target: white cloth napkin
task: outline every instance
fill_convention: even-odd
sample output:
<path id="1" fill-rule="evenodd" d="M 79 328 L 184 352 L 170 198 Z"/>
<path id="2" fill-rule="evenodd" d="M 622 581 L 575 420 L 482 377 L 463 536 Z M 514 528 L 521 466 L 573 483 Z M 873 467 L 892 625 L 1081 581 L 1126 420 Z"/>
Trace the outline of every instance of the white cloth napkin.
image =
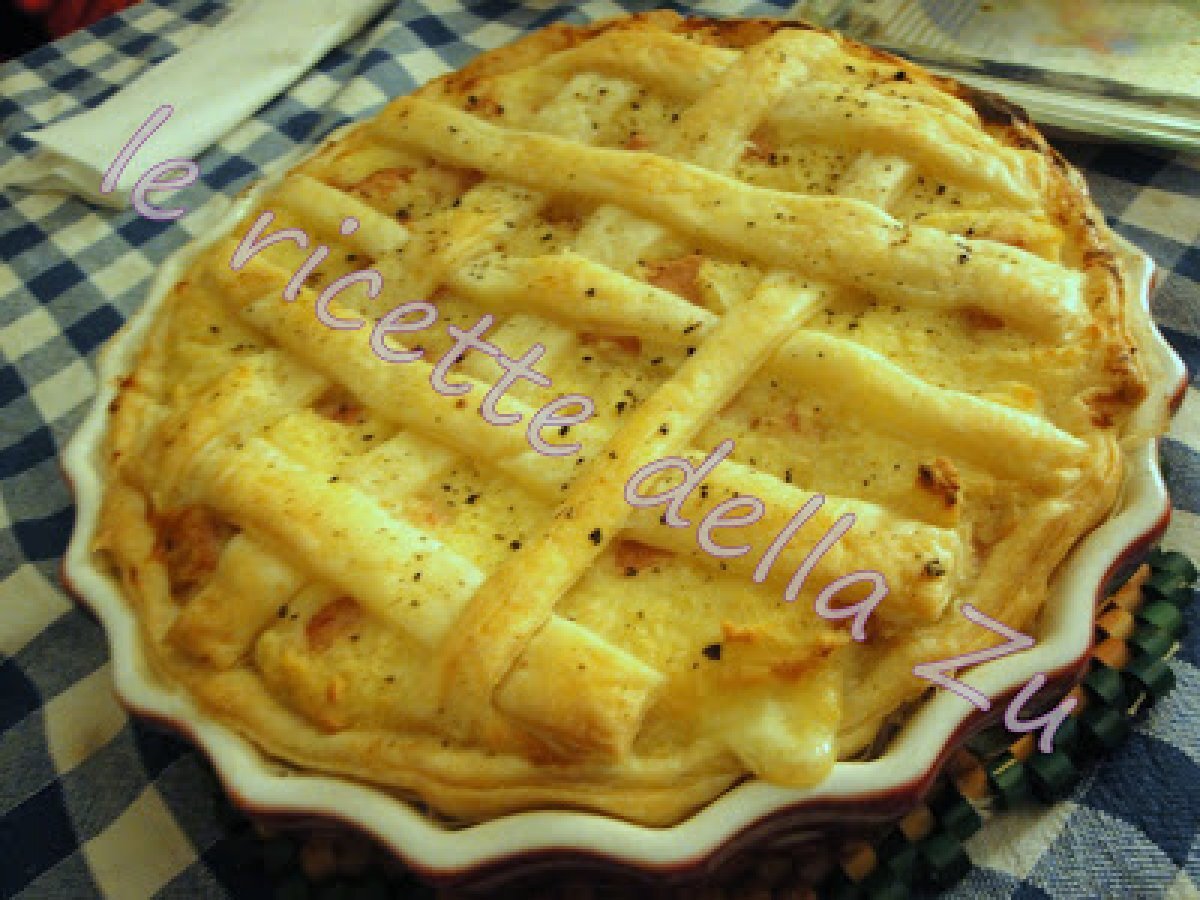
<path id="1" fill-rule="evenodd" d="M 346 40 L 391 0 L 242 0 L 217 24 L 162 63 L 151 68 L 95 108 L 24 135 L 38 145 L 33 156 L 15 159 L 0 169 L 0 186 L 15 185 L 73 193 L 100 204 L 124 207 L 128 202 L 132 186 L 150 166 L 171 158 L 193 159 L 307 71 L 331 48 Z M 101 192 L 101 179 L 140 127 L 162 105 L 172 106 L 172 114 L 139 148 L 111 191 Z"/>

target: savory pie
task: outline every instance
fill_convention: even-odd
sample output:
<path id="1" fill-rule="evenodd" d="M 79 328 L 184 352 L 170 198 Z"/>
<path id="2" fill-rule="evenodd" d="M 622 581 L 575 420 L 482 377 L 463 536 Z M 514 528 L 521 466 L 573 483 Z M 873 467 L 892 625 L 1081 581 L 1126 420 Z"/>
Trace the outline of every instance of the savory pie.
<path id="1" fill-rule="evenodd" d="M 96 545 L 118 572 L 157 672 L 270 754 L 297 766 L 380 784 L 465 821 L 536 807 L 584 807 L 655 825 L 677 821 L 748 775 L 789 786 L 815 785 L 837 761 L 880 750 L 878 735 L 930 688 L 912 668 L 998 642 L 959 612 L 965 602 L 1014 629 L 1035 634 L 1051 576 L 1078 540 L 1108 515 L 1118 493 L 1131 416 L 1146 392 L 1114 241 L 1077 175 L 1014 107 L 839 36 L 792 22 L 685 20 L 664 11 L 580 27 L 554 25 L 395 101 L 294 168 L 195 260 L 164 301 L 112 408 L 106 443 L 107 490 Z M 626 500 L 624 483 L 643 466 L 671 456 L 697 465 L 726 439 L 735 446 L 678 508 L 688 528 Z M 491 316 L 487 339 L 514 361 L 538 344 L 543 382 L 519 378 L 495 408 L 523 424 L 495 425 L 480 404 L 502 373 L 495 354 L 451 351 L 455 333 Z M 816 614 L 821 587 L 861 570 L 880 573 L 889 589 L 856 641 L 849 622 Z M 579 450 L 551 455 L 531 447 L 524 423 L 556 395 L 589 397 L 595 414 L 542 435 Z M 759 519 L 714 529 L 714 542 L 750 551 L 716 556 L 698 546 L 697 523 L 719 502 L 759 497 Z M 801 508 L 811 513 L 759 580 L 755 563 Z M 809 552 L 847 514 L 853 523 L 812 565 Z M 430 386 L 441 356 L 444 377 L 469 389 L 453 396 Z M 807 558 L 810 576 L 792 603 L 784 589 Z M 245 243 L 252 229 L 262 238 L 288 227 L 310 238 Z M 670 490 L 680 473 L 664 470 L 641 494 Z"/>

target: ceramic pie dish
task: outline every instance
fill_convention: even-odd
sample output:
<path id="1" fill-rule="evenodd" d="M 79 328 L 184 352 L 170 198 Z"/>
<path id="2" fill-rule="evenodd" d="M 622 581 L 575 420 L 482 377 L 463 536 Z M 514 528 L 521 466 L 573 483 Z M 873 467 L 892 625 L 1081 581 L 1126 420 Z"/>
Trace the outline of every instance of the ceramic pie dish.
<path id="1" fill-rule="evenodd" d="M 913 668 L 997 643 L 962 611 L 966 605 L 1036 639 L 1031 648 L 959 674 L 995 716 L 1037 672 L 1067 683 L 1087 658 L 1094 602 L 1111 574 L 1163 529 L 1170 508 L 1154 456 L 1184 373 L 1148 318 L 1152 263 L 1109 232 L 1078 177 L 1015 109 L 836 36 L 787 23 L 686 21 L 661 13 L 576 29 L 554 26 L 390 104 L 372 121 L 340 133 L 289 174 L 241 198 L 226 227 L 164 265 L 145 306 L 102 355 L 102 395 L 64 457 L 79 509 L 64 576 L 106 625 L 119 695 L 132 710 L 182 729 L 207 753 L 233 798 L 255 811 L 338 818 L 368 831 L 429 876 L 467 881 L 584 859 L 679 875 L 708 870 L 738 847 L 799 843 L 826 826 L 892 818 L 913 804 L 980 713 L 966 699 L 918 678 Z"/>

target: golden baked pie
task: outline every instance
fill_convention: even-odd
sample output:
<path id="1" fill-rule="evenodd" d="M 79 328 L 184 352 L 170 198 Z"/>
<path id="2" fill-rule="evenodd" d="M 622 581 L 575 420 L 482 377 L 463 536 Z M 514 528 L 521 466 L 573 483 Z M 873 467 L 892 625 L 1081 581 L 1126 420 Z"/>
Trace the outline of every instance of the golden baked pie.
<path id="1" fill-rule="evenodd" d="M 1111 236 L 1077 175 L 1013 107 L 843 38 L 786 21 L 695 21 L 657 12 L 584 27 L 552 26 L 397 100 L 296 167 L 196 259 L 165 300 L 112 408 L 106 445 L 107 491 L 95 547 L 112 559 L 157 672 L 273 756 L 307 769 L 340 774 L 418 796 L 443 813 L 472 821 L 531 807 L 583 807 L 654 824 L 675 822 L 748 775 L 791 787 L 818 784 L 837 760 L 877 751 L 881 729 L 930 689 L 913 667 L 998 643 L 960 611 L 965 603 L 1014 629 L 1035 634 L 1049 579 L 1077 541 L 1110 513 L 1120 483 L 1129 416 L 1146 392 Z M 872 599 L 869 618 L 836 615 Z"/>

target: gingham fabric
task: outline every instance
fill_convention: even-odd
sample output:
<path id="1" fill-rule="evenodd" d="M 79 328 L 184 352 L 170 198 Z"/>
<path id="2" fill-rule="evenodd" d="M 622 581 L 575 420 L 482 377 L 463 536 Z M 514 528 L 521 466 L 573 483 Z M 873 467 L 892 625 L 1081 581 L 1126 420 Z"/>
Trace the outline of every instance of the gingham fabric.
<path id="1" fill-rule="evenodd" d="M 83 417 L 95 388 L 94 355 L 99 346 L 142 301 L 149 276 L 170 252 L 201 233 L 200 212 L 236 192 L 296 145 L 309 146 L 339 124 L 368 114 L 388 98 L 527 31 L 561 18 L 578 21 L 662 4 L 600 0 L 584 3 L 431 0 L 393 7 L 199 159 L 203 179 L 178 196 L 190 213 L 171 223 L 150 222 L 131 211 L 98 210 L 74 199 L 13 189 L 0 193 L 0 803 L 0 898 L 270 897 L 272 886 L 229 835 L 208 766 L 188 745 L 127 719 L 111 695 L 106 643 L 100 627 L 64 593 L 57 574 L 74 516 L 55 456 Z M 1148 898 L 1200 896 L 1200 631 L 1190 610 L 1192 629 L 1174 666 L 1179 687 L 1138 724 L 1132 739 L 1090 771 L 1071 799 L 1053 807 L 1000 815 L 967 844 L 976 867 L 948 898 Z M 16 134 L 98 102 L 149 65 L 166 57 L 226 11 L 214 0 L 149 0 L 0 68 L 0 163 L 30 148 Z M 1150 253 L 1167 272 L 1155 299 L 1155 316 L 1194 372 L 1200 371 L 1200 155 L 1182 156 L 1131 146 L 1066 145 L 1066 153 L 1087 173 L 1097 199 L 1117 230 Z M 1200 560 L 1200 397 L 1195 379 L 1163 450 L 1177 512 L 1165 543 Z M 706 15 L 780 14 L 789 3 L 704 2 L 677 9 Z"/>

